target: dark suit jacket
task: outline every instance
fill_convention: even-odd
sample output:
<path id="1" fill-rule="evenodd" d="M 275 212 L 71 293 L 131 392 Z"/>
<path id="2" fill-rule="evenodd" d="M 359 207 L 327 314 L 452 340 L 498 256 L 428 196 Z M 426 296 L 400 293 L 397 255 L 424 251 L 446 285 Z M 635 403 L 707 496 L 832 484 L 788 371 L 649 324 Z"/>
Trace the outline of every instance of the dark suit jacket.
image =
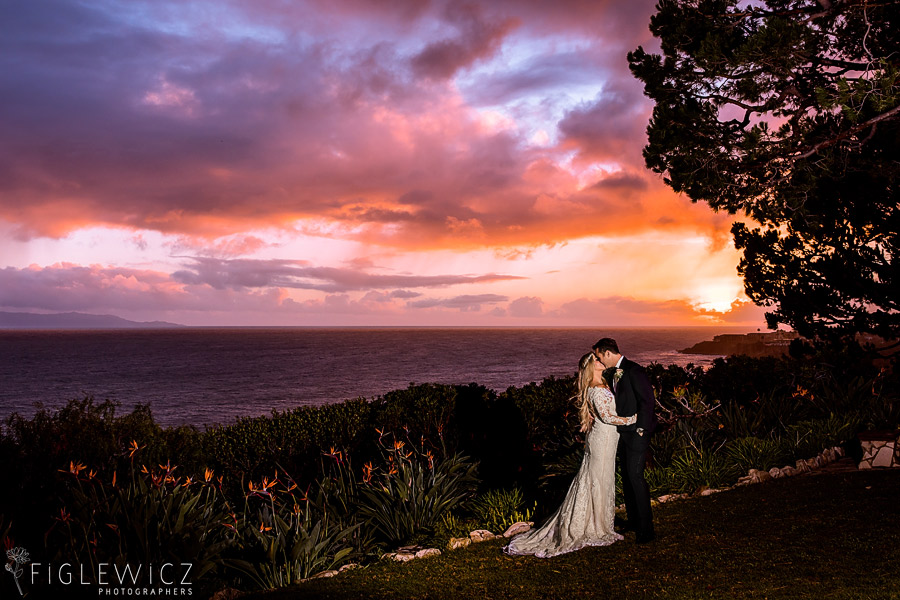
<path id="1" fill-rule="evenodd" d="M 643 428 L 645 433 L 652 433 L 657 428 L 657 419 L 655 413 L 655 398 L 652 386 L 643 367 L 624 357 L 620 366 L 623 370 L 623 375 L 615 386 L 616 409 L 618 416 L 626 417 L 638 414 L 637 422 L 632 425 L 622 425 L 617 427 L 618 432 L 636 432 L 637 428 Z"/>

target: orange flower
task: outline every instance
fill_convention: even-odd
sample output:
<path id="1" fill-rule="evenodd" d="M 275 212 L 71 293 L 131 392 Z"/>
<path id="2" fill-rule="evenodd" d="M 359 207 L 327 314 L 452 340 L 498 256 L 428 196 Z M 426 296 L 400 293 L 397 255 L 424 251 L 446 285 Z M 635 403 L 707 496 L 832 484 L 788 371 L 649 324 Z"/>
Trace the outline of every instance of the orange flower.
<path id="1" fill-rule="evenodd" d="M 133 458 L 133 455 L 139 450 L 144 447 L 139 447 L 138 442 L 137 444 L 136 440 L 132 440 L 132 441 L 129 447 L 130 448 L 129 457 L 129 458 Z"/>
<path id="2" fill-rule="evenodd" d="M 209 482 L 212 478 L 214 474 L 214 473 L 211 469 L 207 468 L 206 467 L 204 474 L 204 478 L 206 482 Z"/>
<path id="3" fill-rule="evenodd" d="M 265 526 L 264 522 L 261 521 L 259 531 L 262 532 L 269 531 L 273 528 Z"/>
<path id="4" fill-rule="evenodd" d="M 68 471 L 61 469 L 58 471 L 65 473 L 67 472 L 74 475 L 79 476 L 80 472 L 86 469 L 86 466 L 80 462 L 70 461 L 70 466 Z"/>
<path id="5" fill-rule="evenodd" d="M 114 473 L 112 479 L 112 487 L 116 487 L 117 477 L 117 472 L 114 471 Z"/>

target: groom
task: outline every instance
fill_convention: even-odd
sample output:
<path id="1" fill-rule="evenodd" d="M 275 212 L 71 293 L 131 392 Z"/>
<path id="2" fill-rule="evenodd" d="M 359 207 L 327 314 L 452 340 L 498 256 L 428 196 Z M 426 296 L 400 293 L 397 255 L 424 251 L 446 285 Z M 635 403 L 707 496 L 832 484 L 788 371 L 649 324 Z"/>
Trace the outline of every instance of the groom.
<path id="1" fill-rule="evenodd" d="M 602 338 L 591 348 L 595 356 L 606 368 L 622 369 L 621 376 L 613 378 L 613 387 L 616 400 L 616 411 L 618 416 L 627 417 L 637 414 L 637 422 L 632 425 L 622 425 L 617 427 L 620 434 L 618 451 L 623 480 L 623 489 L 628 521 L 627 528 L 636 531 L 636 542 L 640 544 L 647 543 L 655 539 L 650 500 L 649 488 L 644 478 L 644 468 L 651 435 L 656 428 L 655 399 L 652 387 L 645 371 L 640 365 L 623 357 L 614 339 Z"/>

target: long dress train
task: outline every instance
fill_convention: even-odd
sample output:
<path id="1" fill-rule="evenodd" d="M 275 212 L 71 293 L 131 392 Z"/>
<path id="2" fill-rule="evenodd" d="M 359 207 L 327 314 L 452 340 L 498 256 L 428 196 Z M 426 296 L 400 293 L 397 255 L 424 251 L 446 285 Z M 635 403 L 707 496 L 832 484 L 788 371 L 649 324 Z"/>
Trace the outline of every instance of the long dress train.
<path id="1" fill-rule="evenodd" d="M 624 538 L 614 531 L 615 467 L 616 452 L 619 436 L 616 426 L 634 424 L 636 417 L 618 417 L 615 411 L 615 399 L 609 388 L 593 387 L 589 389 L 589 397 L 597 417 L 586 437 L 584 457 L 580 467 L 560 507 L 544 525 L 514 537 L 504 549 L 507 554 L 549 557 L 578 550 L 587 546 L 607 546 Z"/>

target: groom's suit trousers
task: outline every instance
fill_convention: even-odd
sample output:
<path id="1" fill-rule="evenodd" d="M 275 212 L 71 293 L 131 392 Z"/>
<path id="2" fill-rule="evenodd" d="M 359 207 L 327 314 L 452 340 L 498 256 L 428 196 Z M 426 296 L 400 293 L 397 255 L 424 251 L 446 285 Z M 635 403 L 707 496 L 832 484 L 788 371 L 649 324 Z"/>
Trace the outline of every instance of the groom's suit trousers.
<path id="1" fill-rule="evenodd" d="M 650 537 L 654 535 L 649 487 L 644 478 L 644 469 L 648 450 L 650 443 L 650 434 L 640 435 L 634 432 L 622 432 L 620 436 L 618 451 L 623 482 L 623 491 L 629 525 L 634 529 L 638 537 Z"/>

